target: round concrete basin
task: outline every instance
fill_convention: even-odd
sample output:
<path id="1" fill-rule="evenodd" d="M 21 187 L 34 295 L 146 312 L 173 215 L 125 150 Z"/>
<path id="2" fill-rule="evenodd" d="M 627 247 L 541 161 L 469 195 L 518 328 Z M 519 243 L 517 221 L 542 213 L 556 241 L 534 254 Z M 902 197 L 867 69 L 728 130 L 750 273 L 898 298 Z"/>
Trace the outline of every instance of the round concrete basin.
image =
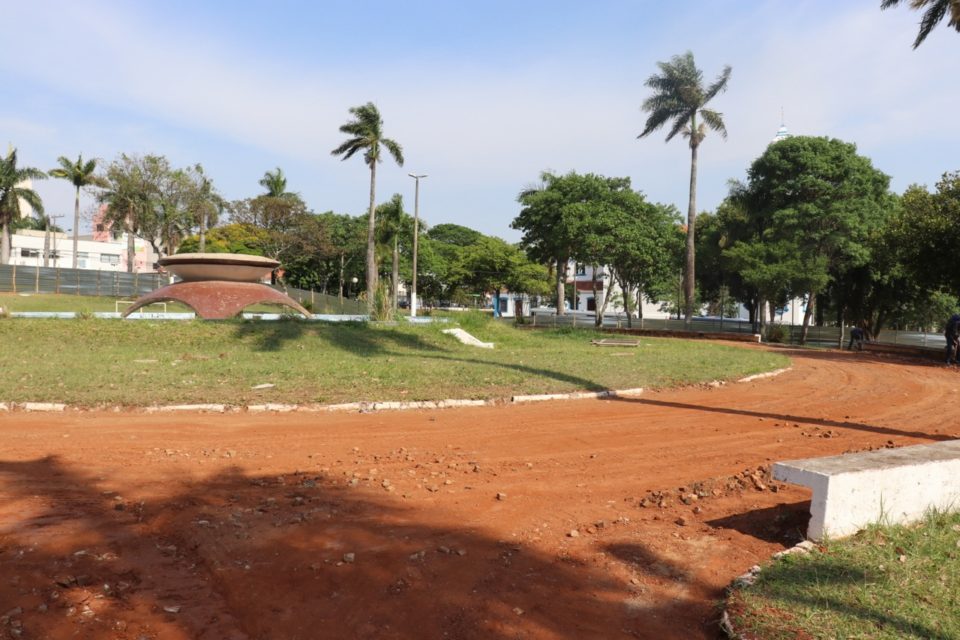
<path id="1" fill-rule="evenodd" d="M 169 256 L 159 259 L 158 264 L 185 282 L 216 280 L 234 282 L 258 282 L 279 266 L 280 262 L 266 257 L 238 254 L 214 253 L 189 253 Z"/>

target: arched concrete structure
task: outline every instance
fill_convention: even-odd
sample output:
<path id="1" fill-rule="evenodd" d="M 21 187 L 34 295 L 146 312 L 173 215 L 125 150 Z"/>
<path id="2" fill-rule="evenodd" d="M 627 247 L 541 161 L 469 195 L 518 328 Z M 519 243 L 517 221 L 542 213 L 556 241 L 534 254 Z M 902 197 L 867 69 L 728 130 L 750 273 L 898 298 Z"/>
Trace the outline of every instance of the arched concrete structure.
<path id="1" fill-rule="evenodd" d="M 206 281 L 180 282 L 165 286 L 141 297 L 122 314 L 124 318 L 140 308 L 153 303 L 173 301 L 182 303 L 193 309 L 199 317 L 206 319 L 228 319 L 236 316 L 245 308 L 258 303 L 278 304 L 291 308 L 306 317 L 310 317 L 311 313 L 290 297 L 266 285 L 260 283 L 208 280 Z"/>

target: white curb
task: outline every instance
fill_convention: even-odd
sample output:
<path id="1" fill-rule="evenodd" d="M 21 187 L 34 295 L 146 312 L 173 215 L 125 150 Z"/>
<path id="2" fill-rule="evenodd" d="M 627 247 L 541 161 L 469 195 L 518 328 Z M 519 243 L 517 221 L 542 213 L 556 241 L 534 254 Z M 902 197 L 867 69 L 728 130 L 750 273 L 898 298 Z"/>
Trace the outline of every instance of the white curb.
<path id="1" fill-rule="evenodd" d="M 24 403 L 19 403 L 17 406 L 25 411 L 32 412 L 63 412 L 66 408 L 66 404 L 52 403 L 47 403 L 28 402 Z"/>
<path id="2" fill-rule="evenodd" d="M 788 367 L 769 372 L 751 375 L 738 380 L 737 382 L 744 383 L 766 378 L 769 378 L 777 376 L 791 370 L 792 367 Z"/>

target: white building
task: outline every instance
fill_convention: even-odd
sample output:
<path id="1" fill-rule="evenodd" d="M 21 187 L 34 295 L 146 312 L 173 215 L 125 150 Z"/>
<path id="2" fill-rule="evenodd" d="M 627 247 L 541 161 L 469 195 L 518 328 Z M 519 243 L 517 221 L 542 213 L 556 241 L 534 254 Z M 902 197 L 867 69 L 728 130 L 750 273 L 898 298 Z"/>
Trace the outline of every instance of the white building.
<path id="1" fill-rule="evenodd" d="M 96 240 L 89 236 L 81 236 L 78 241 L 77 264 L 80 269 L 120 272 L 127 272 L 127 239 L 124 233 L 119 239 L 115 240 L 109 238 Z M 44 245 L 46 232 L 37 230 L 17 230 L 11 237 L 11 251 L 10 264 L 29 266 L 44 266 Z M 73 263 L 73 248 L 72 235 L 61 232 L 50 232 L 48 267 L 71 268 Z M 135 238 L 135 259 L 133 272 L 153 272 L 156 258 L 150 245 L 139 238 Z"/>

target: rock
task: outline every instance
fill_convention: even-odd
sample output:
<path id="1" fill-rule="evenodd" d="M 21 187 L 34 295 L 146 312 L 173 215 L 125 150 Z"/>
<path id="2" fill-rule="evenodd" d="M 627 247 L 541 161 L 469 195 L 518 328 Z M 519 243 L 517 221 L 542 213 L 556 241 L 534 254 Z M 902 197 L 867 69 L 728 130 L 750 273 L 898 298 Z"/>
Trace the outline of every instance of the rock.
<path id="1" fill-rule="evenodd" d="M 171 606 L 165 606 L 163 607 L 163 611 L 174 614 L 179 613 L 181 609 L 181 606 L 177 605 L 173 605 Z"/>
<path id="2" fill-rule="evenodd" d="M 682 516 L 675 521 L 677 525 L 682 526 L 680 527 L 687 526 L 689 523 L 688 519 Z"/>
<path id="3" fill-rule="evenodd" d="M 524 614 L 524 610 L 518 607 L 513 608 L 513 610 L 514 613 L 519 616 Z"/>
<path id="4" fill-rule="evenodd" d="M 346 563 L 351 564 L 349 563 L 354 563 L 355 559 L 355 553 L 350 552 L 352 553 L 345 553 L 343 556 L 343 562 Z"/>
<path id="5" fill-rule="evenodd" d="M 496 495 L 496 499 L 499 501 L 503 501 L 507 498 L 507 494 L 498 492 Z"/>
<path id="6" fill-rule="evenodd" d="M 567 537 L 574 538 L 578 538 L 580 535 L 579 531 L 575 529 L 571 529 L 567 534 Z"/>

